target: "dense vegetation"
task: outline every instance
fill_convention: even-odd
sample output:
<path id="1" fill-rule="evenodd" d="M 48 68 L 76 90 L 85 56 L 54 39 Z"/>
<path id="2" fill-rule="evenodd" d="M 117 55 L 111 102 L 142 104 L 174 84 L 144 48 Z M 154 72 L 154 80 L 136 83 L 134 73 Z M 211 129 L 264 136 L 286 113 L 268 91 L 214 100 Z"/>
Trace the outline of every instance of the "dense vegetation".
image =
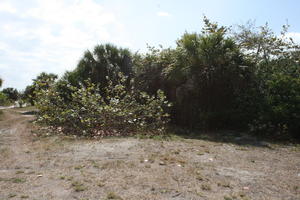
<path id="1" fill-rule="evenodd" d="M 110 80 L 104 90 L 100 91 L 99 87 L 88 80 L 79 86 L 75 87 L 70 85 L 63 85 L 68 91 L 70 96 L 66 97 L 64 92 L 61 92 L 58 84 L 46 90 L 42 90 L 37 94 L 40 98 L 36 105 L 39 109 L 38 120 L 55 127 L 59 127 L 60 131 L 87 136 L 127 135 L 137 133 L 136 131 L 149 134 L 158 134 L 164 132 L 164 128 L 168 120 L 168 114 L 163 111 L 167 108 L 168 104 L 162 91 L 158 90 L 156 96 L 149 96 L 144 92 L 140 92 L 132 88 L 125 88 L 126 77 L 120 74 L 120 79 L 118 83 L 114 85 Z"/>
<path id="2" fill-rule="evenodd" d="M 16 90 L 18 89 L 12 88 L 5 88 L 1 91 L 0 92 L 0 106 L 6 105 L 5 106 L 13 104 L 18 100 L 21 98 L 20 93 Z"/>
<path id="3" fill-rule="evenodd" d="M 7 97 L 1 92 L 0 93 L 0 105 L 2 105 L 7 101 Z M 0 89 L 2 86 L 3 80 L 0 78 Z"/>
<path id="4" fill-rule="evenodd" d="M 283 26 L 281 35 L 277 35 L 269 29 L 267 24 L 256 28 L 252 22 L 233 29 L 221 26 L 204 18 L 204 27 L 200 33 L 186 33 L 176 41 L 176 48 L 159 48 L 149 47 L 149 51 L 145 54 L 133 53 L 129 50 L 120 48 L 110 44 L 98 45 L 92 51 L 86 51 L 74 70 L 66 73 L 58 81 L 56 75 L 43 73 L 34 80 L 33 84 L 27 87 L 24 93 L 24 98 L 32 104 L 36 104 L 40 111 L 38 120 L 64 132 L 70 132 L 81 135 L 120 135 L 140 132 L 153 133 L 162 133 L 170 119 L 170 124 L 191 129 L 203 129 L 207 130 L 230 129 L 247 130 L 257 134 L 273 136 L 284 136 L 300 138 L 300 65 L 300 47 L 291 40 L 285 36 L 288 26 Z"/>

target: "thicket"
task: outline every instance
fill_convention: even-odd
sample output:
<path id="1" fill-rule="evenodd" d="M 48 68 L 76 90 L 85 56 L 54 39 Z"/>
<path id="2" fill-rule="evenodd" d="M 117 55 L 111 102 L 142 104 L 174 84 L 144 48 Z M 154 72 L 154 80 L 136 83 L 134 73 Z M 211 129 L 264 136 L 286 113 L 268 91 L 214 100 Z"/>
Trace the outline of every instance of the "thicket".
<path id="1" fill-rule="evenodd" d="M 63 86 L 69 91 L 70 96 L 66 100 L 65 94 L 59 92 L 60 83 L 51 87 L 46 90 L 41 90 L 36 94 L 40 99 L 35 103 L 39 111 L 37 121 L 47 124 L 65 133 L 74 134 L 84 136 L 110 136 L 140 134 L 145 134 L 149 135 L 158 134 L 163 134 L 165 127 L 168 122 L 169 115 L 165 111 L 170 105 L 162 91 L 158 90 L 155 96 L 150 96 L 144 92 L 137 91 L 134 87 L 126 88 L 125 83 L 127 78 L 119 72 L 119 79 L 118 83 L 114 84 L 109 80 L 105 89 L 100 92 L 100 87 L 92 83 L 89 79 L 85 81 L 77 87 L 72 86 L 68 84 Z"/>
<path id="2" fill-rule="evenodd" d="M 110 44 L 96 46 L 93 51 L 86 51 L 75 70 L 68 72 L 60 79 L 44 83 L 44 87 L 39 86 L 41 77 L 35 80 L 33 85 L 28 87 L 28 91 L 40 110 L 39 119 L 47 124 L 80 134 L 95 135 L 108 135 L 112 133 L 120 134 L 141 131 L 148 131 L 153 133 L 157 130 L 163 130 L 168 122 L 168 113 L 170 113 L 171 124 L 194 129 L 241 129 L 264 135 L 277 136 L 300 137 L 300 68 L 299 60 L 300 50 L 299 46 L 286 36 L 288 26 L 284 25 L 280 35 L 276 35 L 267 25 L 257 27 L 251 22 L 233 29 L 221 26 L 204 18 L 204 27 L 200 33 L 186 33 L 176 41 L 176 47 L 167 49 L 150 47 L 146 54 L 133 53 L 126 49 L 118 48 Z M 173 107 L 168 107 L 170 101 Z"/>
<path id="3" fill-rule="evenodd" d="M 0 106 L 7 105 L 9 103 L 7 95 L 2 92 L 0 92 Z M 2 87 L 3 79 L 0 78 L 0 89 Z M 1 112 L 0 112 L 1 115 L 3 113 Z"/>
<path id="4" fill-rule="evenodd" d="M 0 92 L 0 106 L 5 106 L 9 104 L 9 101 L 7 96 L 2 92 Z"/>

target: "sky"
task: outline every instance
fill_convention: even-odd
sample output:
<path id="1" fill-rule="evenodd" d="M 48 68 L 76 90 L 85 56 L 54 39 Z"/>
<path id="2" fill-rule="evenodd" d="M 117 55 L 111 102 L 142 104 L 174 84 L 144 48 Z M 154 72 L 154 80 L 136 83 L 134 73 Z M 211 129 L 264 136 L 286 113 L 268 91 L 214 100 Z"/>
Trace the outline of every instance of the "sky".
<path id="1" fill-rule="evenodd" d="M 61 75 L 67 70 L 74 70 L 85 50 L 92 49 L 96 44 L 111 43 L 121 47 L 129 48 L 134 52 L 145 52 L 147 45 L 154 46 L 174 47 L 177 39 L 185 32 L 201 32 L 203 15 L 214 21 L 226 26 L 244 24 L 249 20 L 255 20 L 258 26 L 268 22 L 270 27 L 279 34 L 281 27 L 287 20 L 290 27 L 288 35 L 300 43 L 300 0 L 294 0 L 0 0 L 0 77 L 5 80 L 2 88 L 13 87 L 22 90 L 41 72 L 55 73 Z"/>

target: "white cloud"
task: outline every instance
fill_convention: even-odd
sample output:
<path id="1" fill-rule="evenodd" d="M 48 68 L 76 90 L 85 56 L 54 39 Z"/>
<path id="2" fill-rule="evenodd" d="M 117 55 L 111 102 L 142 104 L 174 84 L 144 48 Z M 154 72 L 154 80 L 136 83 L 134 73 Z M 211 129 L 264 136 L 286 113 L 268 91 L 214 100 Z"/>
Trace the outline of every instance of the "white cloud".
<path id="1" fill-rule="evenodd" d="M 8 2 L 4 1 L 2 2 L 0 2 L 0 12 L 3 11 L 1 12 L 16 13 L 16 9 Z"/>
<path id="2" fill-rule="evenodd" d="M 107 42 L 117 43 L 118 45 L 130 46 L 130 43 L 122 38 L 121 34 L 124 33 L 124 26 L 120 24 L 114 12 L 97 3 L 93 0 L 31 0 L 31 6 L 18 0 L 11 0 L 11 5 L 6 2 L 0 4 L 0 13 L 5 10 L 10 16 L 4 15 L 9 20 L 0 17 L 0 59 L 2 64 L 0 66 L 0 76 L 5 80 L 4 87 L 14 87 L 23 88 L 39 73 L 43 71 L 51 72 L 61 74 L 66 70 L 70 70 L 74 68 L 86 49 L 90 49 L 97 44 Z M 10 19 L 11 15 L 15 16 Z M 17 8 L 17 13 L 15 7 Z"/>
<path id="3" fill-rule="evenodd" d="M 60 47 L 79 48 L 86 48 L 93 44 L 98 40 L 106 41 L 111 40 L 107 25 L 112 25 L 116 26 L 117 24 L 116 18 L 112 12 L 107 12 L 103 7 L 91 0 L 78 0 L 71 4 L 68 1 L 54 0 L 47 1 L 43 0 L 38 0 L 38 7 L 28 10 L 27 15 L 36 19 L 42 20 L 46 24 L 29 33 L 36 35 L 37 38 L 41 40 L 43 45 L 55 45 Z"/>
<path id="4" fill-rule="evenodd" d="M 171 17 L 171 14 L 167 12 L 161 11 L 159 12 L 157 12 L 157 16 L 162 17 Z"/>

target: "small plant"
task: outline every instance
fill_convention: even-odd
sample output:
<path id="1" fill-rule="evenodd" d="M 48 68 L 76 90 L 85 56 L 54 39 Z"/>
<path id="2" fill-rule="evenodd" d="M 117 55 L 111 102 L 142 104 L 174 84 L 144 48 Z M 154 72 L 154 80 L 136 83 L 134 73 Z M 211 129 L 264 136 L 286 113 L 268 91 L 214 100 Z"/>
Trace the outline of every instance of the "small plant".
<path id="1" fill-rule="evenodd" d="M 210 191 L 211 190 L 211 186 L 208 184 L 202 184 L 201 187 L 202 190 Z"/>
<path id="2" fill-rule="evenodd" d="M 100 167 L 98 163 L 96 161 L 92 160 L 91 163 L 93 167 L 99 169 Z"/>
<path id="3" fill-rule="evenodd" d="M 106 184 L 102 182 L 98 182 L 97 186 L 100 187 L 104 187 L 105 185 Z"/>
<path id="4" fill-rule="evenodd" d="M 12 198 L 18 196 L 16 194 L 12 193 L 8 195 L 8 198 Z"/>
<path id="5" fill-rule="evenodd" d="M 232 193 L 232 194 L 224 196 L 224 200 L 251 200 L 243 193 Z"/>
<path id="6" fill-rule="evenodd" d="M 12 177 L 11 182 L 16 183 L 25 183 L 26 181 L 26 179 L 22 178 L 13 178 Z"/>
<path id="7" fill-rule="evenodd" d="M 200 181 L 204 181 L 205 180 L 203 176 L 200 174 L 198 174 L 196 178 L 196 179 Z"/>
<path id="8" fill-rule="evenodd" d="M 109 192 L 107 195 L 106 199 L 109 200 L 123 200 L 123 198 L 122 198 L 113 192 Z"/>
<path id="9" fill-rule="evenodd" d="M 79 170 L 85 167 L 84 165 L 79 165 L 74 167 L 75 170 Z"/>
<path id="10" fill-rule="evenodd" d="M 9 148 L 5 147 L 3 148 L 1 148 L 0 151 L 0 155 L 4 158 L 8 158 L 10 154 L 10 152 Z"/>
<path id="11" fill-rule="evenodd" d="M 72 185 L 75 191 L 78 192 L 84 191 L 87 190 L 87 187 L 85 186 L 81 183 L 77 181 L 76 181 L 72 183 Z"/>
<path id="12" fill-rule="evenodd" d="M 231 188 L 231 186 L 229 182 L 218 182 L 217 186 L 218 184 L 218 186 L 227 188 Z"/>
<path id="13" fill-rule="evenodd" d="M 224 196 L 224 200 L 234 200 L 234 199 L 228 196 Z"/>

